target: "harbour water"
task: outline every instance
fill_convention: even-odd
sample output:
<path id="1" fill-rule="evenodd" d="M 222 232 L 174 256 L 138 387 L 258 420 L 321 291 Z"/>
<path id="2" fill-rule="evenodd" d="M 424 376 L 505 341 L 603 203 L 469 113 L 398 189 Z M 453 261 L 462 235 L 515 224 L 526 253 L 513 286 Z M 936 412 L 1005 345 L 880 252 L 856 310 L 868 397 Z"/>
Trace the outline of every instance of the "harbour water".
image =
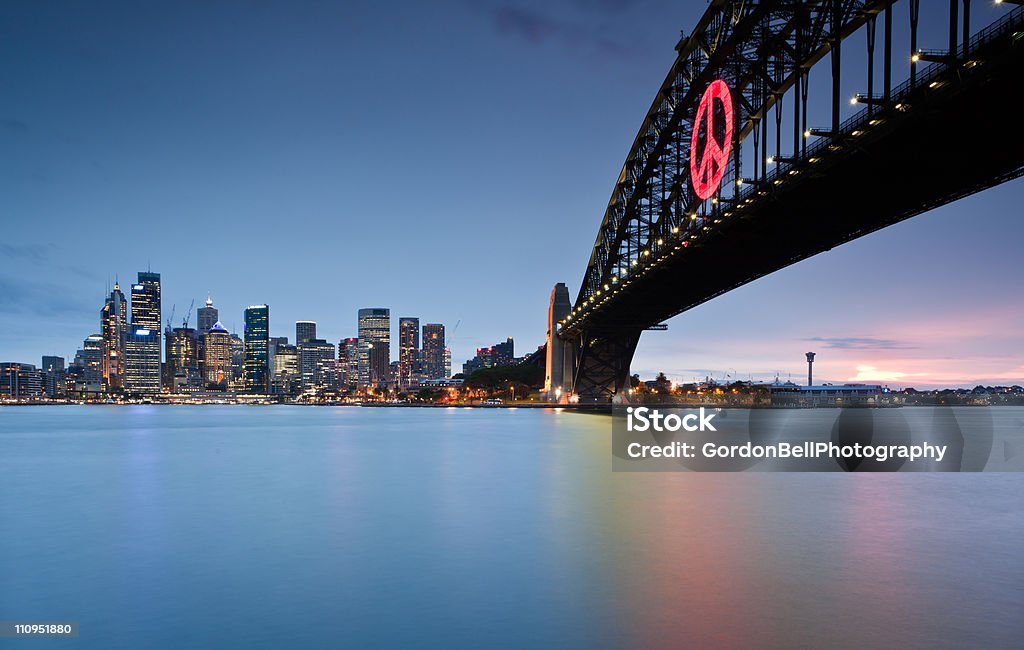
<path id="1" fill-rule="evenodd" d="M 535 409 L 409 409 L 272 406 L 0 407 L 0 620 L 78 620 L 79 638 L 22 641 L 33 648 L 566 647 L 615 648 L 741 647 L 1019 647 L 1024 633 L 1023 474 L 612 473 L 611 429 L 608 417 Z M 998 417 L 1024 423 L 1024 409 L 1007 408 Z"/>

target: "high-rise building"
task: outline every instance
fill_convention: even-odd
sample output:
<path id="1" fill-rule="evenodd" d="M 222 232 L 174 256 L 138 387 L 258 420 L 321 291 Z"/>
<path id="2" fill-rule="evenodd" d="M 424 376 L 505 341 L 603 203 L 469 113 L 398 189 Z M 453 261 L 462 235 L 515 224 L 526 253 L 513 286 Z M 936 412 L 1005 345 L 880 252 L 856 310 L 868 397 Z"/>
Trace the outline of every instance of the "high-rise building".
<path id="1" fill-rule="evenodd" d="M 358 310 L 358 383 L 359 387 L 369 387 L 388 381 L 390 362 L 390 310 L 386 308 L 366 308 Z"/>
<path id="2" fill-rule="evenodd" d="M 76 366 L 80 369 L 82 381 L 89 383 L 102 383 L 103 336 L 98 334 L 87 336 L 83 343 L 83 348 L 77 351 L 72 365 Z"/>
<path id="3" fill-rule="evenodd" d="M 444 378 L 449 380 L 452 376 L 451 368 L 452 366 L 452 354 L 450 348 L 446 347 L 444 350 Z"/>
<path id="4" fill-rule="evenodd" d="M 419 319 L 412 317 L 399 317 L 399 364 L 398 383 L 400 387 L 404 388 L 410 385 L 413 375 L 419 372 L 417 361 L 419 356 L 419 346 L 420 342 Z"/>
<path id="5" fill-rule="evenodd" d="M 317 323 L 314 321 L 296 321 L 295 327 L 296 331 L 296 344 L 297 346 L 303 343 L 317 338 Z"/>
<path id="6" fill-rule="evenodd" d="M 514 343 L 512 337 L 508 337 L 504 343 L 500 343 L 493 346 L 493 366 L 503 366 L 512 365 L 515 359 L 514 350 Z"/>
<path id="7" fill-rule="evenodd" d="M 1 362 L 0 367 L 0 397 L 16 399 L 39 397 L 42 393 L 42 380 L 40 371 L 33 365 L 14 362 Z"/>
<path id="8" fill-rule="evenodd" d="M 299 360 L 297 347 L 279 343 L 275 347 L 275 352 L 273 358 L 272 393 L 286 395 L 292 395 L 296 393 L 300 386 Z"/>
<path id="9" fill-rule="evenodd" d="M 125 358 L 124 389 L 130 393 L 141 394 L 156 394 L 160 392 L 161 386 L 160 343 L 160 331 L 139 327 L 132 324 L 125 339 Z"/>
<path id="10" fill-rule="evenodd" d="M 197 330 L 192 328 L 181 327 L 169 330 L 166 341 L 165 385 L 168 389 L 175 390 L 186 388 L 201 388 L 208 382 L 200 375 L 199 342 L 199 336 Z"/>
<path id="11" fill-rule="evenodd" d="M 233 376 L 232 349 L 232 337 L 224 326 L 218 321 L 211 326 L 205 335 L 204 356 L 204 385 L 210 389 L 219 390 L 227 390 L 231 384 Z"/>
<path id="12" fill-rule="evenodd" d="M 232 391 L 240 392 L 245 391 L 244 378 L 245 345 L 242 338 L 236 333 L 229 334 L 229 344 L 231 364 L 231 373 L 229 383 L 229 387 Z"/>
<path id="13" fill-rule="evenodd" d="M 131 324 L 125 338 L 125 373 L 124 388 L 130 392 L 150 394 L 159 393 L 161 382 L 161 286 L 159 273 L 139 272 L 137 283 L 131 286 Z"/>
<path id="14" fill-rule="evenodd" d="M 422 334 L 423 364 L 422 373 L 429 379 L 439 379 L 444 377 L 445 328 L 443 324 L 429 323 L 423 326 Z"/>
<path id="15" fill-rule="evenodd" d="M 244 391 L 251 394 L 269 394 L 269 307 L 265 305 L 255 305 L 247 308 L 244 313 L 245 328 L 244 333 Z"/>
<path id="16" fill-rule="evenodd" d="M 303 391 L 321 388 L 334 387 L 336 383 L 335 372 L 335 349 L 333 345 L 322 339 L 313 338 L 297 345 L 301 378 L 301 387 Z"/>
<path id="17" fill-rule="evenodd" d="M 358 383 L 358 338 L 347 338 L 339 341 L 337 362 L 338 366 L 338 382 L 339 388 L 351 390 L 356 388 Z"/>
<path id="18" fill-rule="evenodd" d="M 40 368 L 44 394 L 51 398 L 64 396 L 65 392 L 65 386 L 64 382 L 65 374 L 65 358 L 57 356 L 42 356 L 42 362 Z"/>
<path id="19" fill-rule="evenodd" d="M 147 329 L 158 333 L 162 330 L 161 315 L 161 282 L 159 273 L 145 272 L 138 272 L 138 282 L 131 287 L 131 324 L 137 328 Z"/>
<path id="20" fill-rule="evenodd" d="M 200 337 L 204 336 L 213 326 L 219 319 L 219 311 L 214 306 L 212 299 L 212 295 L 208 294 L 208 297 L 205 302 L 205 306 L 197 309 L 197 332 Z"/>
<path id="21" fill-rule="evenodd" d="M 127 316 L 128 303 L 116 282 L 101 311 L 101 334 L 103 338 L 103 345 L 101 361 L 101 372 L 103 388 L 108 392 L 117 392 L 123 388 L 124 371 L 125 342 L 128 329 Z"/>

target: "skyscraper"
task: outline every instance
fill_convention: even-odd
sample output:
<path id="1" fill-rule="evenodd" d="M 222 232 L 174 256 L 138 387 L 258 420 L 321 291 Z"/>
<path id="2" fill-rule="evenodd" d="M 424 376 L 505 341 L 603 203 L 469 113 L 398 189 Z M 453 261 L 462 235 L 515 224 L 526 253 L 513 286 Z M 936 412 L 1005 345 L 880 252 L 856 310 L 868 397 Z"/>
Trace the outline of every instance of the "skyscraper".
<path id="1" fill-rule="evenodd" d="M 347 338 L 339 341 L 338 348 L 338 380 L 339 388 L 346 389 L 355 389 L 358 383 L 358 338 Z"/>
<path id="2" fill-rule="evenodd" d="M 231 370 L 229 382 L 229 388 L 236 392 L 241 392 L 245 390 L 244 379 L 245 343 L 236 333 L 229 334 L 229 344 L 231 364 Z"/>
<path id="3" fill-rule="evenodd" d="M 127 300 L 116 282 L 101 311 L 101 334 L 103 338 L 103 345 L 101 361 L 101 368 L 103 389 L 108 392 L 117 392 L 123 388 L 124 374 L 124 363 L 125 341 L 128 328 L 127 319 Z"/>
<path id="4" fill-rule="evenodd" d="M 150 330 L 158 333 L 162 330 L 161 315 L 161 282 L 159 273 L 145 272 L 138 272 L 138 282 L 131 287 L 131 324 L 136 327 Z"/>
<path id="5" fill-rule="evenodd" d="M 89 335 L 84 341 L 82 349 L 77 350 L 73 364 L 80 369 L 82 381 L 88 383 L 102 384 L 103 350 L 104 340 L 102 335 L 98 334 Z"/>
<path id="6" fill-rule="evenodd" d="M 204 386 L 216 390 L 227 390 L 232 380 L 233 372 L 232 365 L 232 339 L 226 328 L 218 321 L 211 326 L 205 337 L 204 356 Z"/>
<path id="7" fill-rule="evenodd" d="M 49 397 L 60 397 L 64 395 L 65 391 L 64 381 L 65 373 L 65 358 L 57 356 L 42 356 L 42 361 L 40 369 L 43 385 L 43 391 Z"/>
<path id="8" fill-rule="evenodd" d="M 197 330 L 191 328 L 181 327 L 168 330 L 166 344 L 165 384 L 169 389 L 192 388 L 198 388 L 204 386 L 206 382 L 200 375 L 199 338 Z"/>
<path id="9" fill-rule="evenodd" d="M 273 360 L 272 392 L 276 394 L 291 395 L 297 392 L 300 382 L 298 351 L 295 346 L 279 343 L 276 348 Z"/>
<path id="10" fill-rule="evenodd" d="M 412 317 L 399 317 L 399 365 L 398 382 L 400 387 L 409 387 L 413 373 L 418 373 L 417 362 L 419 351 L 419 319 Z"/>
<path id="11" fill-rule="evenodd" d="M 140 327 L 132 324 L 125 339 L 124 389 L 130 393 L 143 394 L 159 394 L 161 387 L 160 337 L 160 331 Z"/>
<path id="12" fill-rule="evenodd" d="M 212 297 L 209 293 L 205 305 L 197 310 L 197 332 L 200 337 L 204 336 L 213 326 L 219 319 L 219 311 L 213 305 Z"/>
<path id="13" fill-rule="evenodd" d="M 315 321 L 296 321 L 295 327 L 296 329 L 296 346 L 316 338 L 317 324 Z"/>
<path id="14" fill-rule="evenodd" d="M 131 392 L 148 394 L 159 393 L 161 382 L 161 347 L 160 343 L 161 323 L 161 286 L 159 273 L 138 272 L 138 282 L 131 287 L 131 325 L 125 339 L 125 388 Z"/>
<path id="15" fill-rule="evenodd" d="M 390 310 L 386 308 L 366 308 L 358 310 L 358 383 L 359 387 L 367 387 L 388 381 L 390 361 Z"/>
<path id="16" fill-rule="evenodd" d="M 444 378 L 445 328 L 443 324 L 429 323 L 423 326 L 422 334 L 423 340 L 422 344 L 423 350 L 423 374 L 429 379 L 437 379 Z"/>
<path id="17" fill-rule="evenodd" d="M 255 305 L 247 308 L 244 313 L 245 330 L 244 335 L 244 391 L 251 394 L 269 394 L 269 307 L 265 305 Z"/>
<path id="18" fill-rule="evenodd" d="M 301 376 L 301 386 L 303 391 L 326 387 L 332 387 L 336 384 L 335 375 L 335 350 L 333 345 L 324 340 L 315 338 L 303 342 L 298 345 L 299 368 Z"/>

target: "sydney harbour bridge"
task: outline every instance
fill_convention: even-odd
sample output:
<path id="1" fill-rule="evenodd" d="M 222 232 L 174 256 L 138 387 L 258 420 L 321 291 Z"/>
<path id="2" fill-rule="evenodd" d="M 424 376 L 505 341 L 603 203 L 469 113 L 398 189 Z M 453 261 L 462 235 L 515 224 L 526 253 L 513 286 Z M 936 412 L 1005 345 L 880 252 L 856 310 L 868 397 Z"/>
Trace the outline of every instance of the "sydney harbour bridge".
<path id="1" fill-rule="evenodd" d="M 619 401 L 628 387 L 630 363 L 643 330 L 663 328 L 663 321 L 755 279 L 856 238 L 1024 174 L 1024 130 L 1015 115 L 1024 103 L 1024 8 L 1017 2 L 950 0 L 923 8 L 920 0 L 858 1 L 714 0 L 692 31 L 678 42 L 675 59 L 648 112 L 616 180 L 575 301 L 561 282 L 552 293 L 546 354 L 546 388 L 551 399 L 596 402 Z M 853 83 L 860 91 L 843 94 Z"/>

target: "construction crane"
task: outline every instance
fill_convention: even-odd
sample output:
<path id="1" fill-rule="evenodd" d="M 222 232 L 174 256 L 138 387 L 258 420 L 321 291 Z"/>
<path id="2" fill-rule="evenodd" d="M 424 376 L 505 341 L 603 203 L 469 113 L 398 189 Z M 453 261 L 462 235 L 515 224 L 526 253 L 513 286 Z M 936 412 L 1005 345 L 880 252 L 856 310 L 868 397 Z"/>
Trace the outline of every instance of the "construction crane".
<path id="1" fill-rule="evenodd" d="M 185 317 L 183 321 L 183 327 L 187 329 L 193 307 L 194 307 L 194 297 L 191 302 Z"/>
<path id="2" fill-rule="evenodd" d="M 170 315 L 166 322 L 166 332 L 169 337 L 172 330 L 172 324 L 174 316 L 175 310 L 176 305 L 172 305 L 172 310 Z"/>

